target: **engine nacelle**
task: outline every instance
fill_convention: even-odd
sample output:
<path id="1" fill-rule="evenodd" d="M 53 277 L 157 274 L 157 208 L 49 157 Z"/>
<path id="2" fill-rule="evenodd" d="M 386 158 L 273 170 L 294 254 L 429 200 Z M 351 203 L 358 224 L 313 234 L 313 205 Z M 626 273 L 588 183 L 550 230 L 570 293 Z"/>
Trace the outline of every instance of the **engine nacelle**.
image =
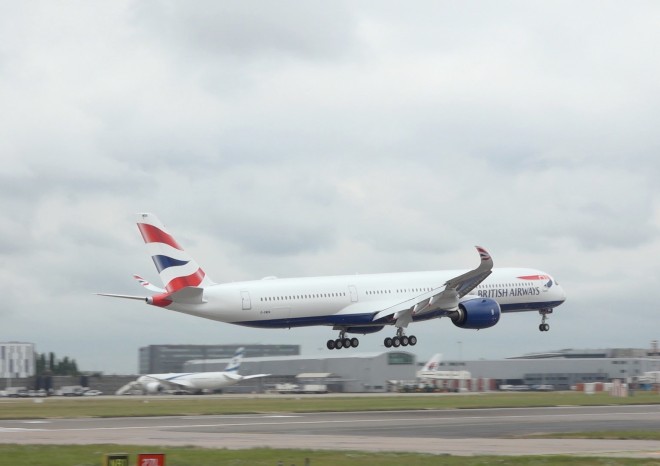
<path id="1" fill-rule="evenodd" d="M 143 384 L 144 390 L 146 393 L 151 394 L 156 394 L 162 392 L 165 388 L 163 385 L 158 382 L 154 381 L 155 382 L 149 382 L 145 384 Z"/>
<path id="2" fill-rule="evenodd" d="M 498 323 L 501 315 L 501 310 L 499 305 L 494 299 L 476 297 L 472 299 L 466 300 L 459 303 L 459 308 L 457 312 L 451 316 L 452 321 L 457 327 L 467 329 L 480 329 L 492 327 Z"/>

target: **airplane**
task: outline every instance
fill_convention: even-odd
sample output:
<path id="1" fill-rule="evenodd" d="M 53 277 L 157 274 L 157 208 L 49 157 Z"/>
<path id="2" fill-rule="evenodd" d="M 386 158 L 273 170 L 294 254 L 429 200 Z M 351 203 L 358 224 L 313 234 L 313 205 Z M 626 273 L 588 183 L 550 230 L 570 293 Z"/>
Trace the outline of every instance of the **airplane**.
<path id="1" fill-rule="evenodd" d="M 418 371 L 418 376 L 424 373 L 437 371 L 439 367 L 442 360 L 442 353 L 436 353 L 428 360 L 420 371 Z"/>
<path id="2" fill-rule="evenodd" d="M 242 381 L 257 378 L 265 377 L 271 374 L 261 374 L 242 376 L 238 372 L 244 353 L 244 348 L 240 347 L 236 352 L 224 371 L 218 372 L 176 373 L 154 374 L 141 375 L 135 382 L 131 382 L 118 390 L 116 394 L 121 395 L 133 390 L 142 390 L 143 393 L 151 394 L 160 393 L 166 390 L 182 390 L 200 393 L 203 390 L 215 390 L 230 386 Z"/>
<path id="3" fill-rule="evenodd" d="M 412 323 L 447 317 L 459 328 L 477 330 L 492 327 L 499 322 L 502 313 L 529 311 L 538 312 L 542 318 L 539 330 L 545 332 L 550 328 L 546 321 L 555 308 L 565 302 L 566 294 L 559 284 L 549 273 L 529 268 L 493 268 L 493 259 L 486 249 L 476 246 L 481 261 L 475 269 L 294 278 L 267 277 L 263 279 L 230 283 L 215 283 L 179 244 L 153 213 L 139 213 L 137 225 L 165 288 L 151 284 L 139 276 L 134 276 L 145 289 L 157 293 L 150 296 L 140 296 L 103 293 L 98 295 L 146 301 L 147 304 L 195 316 L 222 322 L 257 328 L 289 328 L 309 326 L 328 326 L 339 332 L 337 339 L 327 339 L 327 349 L 357 348 L 359 338 L 349 338 L 347 334 L 368 334 L 377 332 L 388 326 L 396 327 L 396 334 L 383 340 L 385 348 L 414 345 L 418 342 L 415 335 L 406 335 L 406 328 Z"/>
<path id="4" fill-rule="evenodd" d="M 439 379 L 446 380 L 463 380 L 471 378 L 469 371 L 461 370 L 460 371 L 454 370 L 440 370 L 440 363 L 442 360 L 442 353 L 437 353 L 431 357 L 423 367 L 422 369 L 417 372 L 417 378 L 425 380 Z"/>

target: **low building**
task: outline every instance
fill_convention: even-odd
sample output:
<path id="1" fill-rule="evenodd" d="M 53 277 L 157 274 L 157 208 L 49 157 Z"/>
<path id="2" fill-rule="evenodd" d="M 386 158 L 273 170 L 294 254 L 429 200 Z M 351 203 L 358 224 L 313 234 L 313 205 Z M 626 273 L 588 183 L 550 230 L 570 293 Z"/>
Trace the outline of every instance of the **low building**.
<path id="1" fill-rule="evenodd" d="M 288 356 L 300 354 L 300 345 L 275 345 L 253 344 L 223 344 L 219 345 L 150 345 L 139 349 L 139 374 L 183 372 L 184 363 L 190 360 L 203 360 L 210 359 L 231 358 L 239 347 L 243 347 L 245 351 L 245 357 L 274 356 Z M 210 371 L 213 369 L 202 369 L 199 371 Z"/>
<path id="2" fill-rule="evenodd" d="M 599 350 L 562 350 L 554 352 L 530 354 L 503 360 L 483 360 L 443 361 L 439 363 L 438 370 L 467 370 L 476 378 L 495 378 L 499 385 L 553 386 L 556 390 L 567 390 L 580 383 L 609 382 L 616 379 L 631 380 L 639 377 L 648 372 L 660 370 L 660 358 L 648 356 L 646 350 L 636 349 L 614 349 Z"/>

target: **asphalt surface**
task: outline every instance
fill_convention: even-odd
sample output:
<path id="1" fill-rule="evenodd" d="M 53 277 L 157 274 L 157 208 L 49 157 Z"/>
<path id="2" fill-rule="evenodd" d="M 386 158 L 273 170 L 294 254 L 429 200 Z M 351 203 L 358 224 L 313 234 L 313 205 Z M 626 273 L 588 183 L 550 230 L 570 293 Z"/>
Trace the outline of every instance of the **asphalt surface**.
<path id="1" fill-rule="evenodd" d="M 574 407 L 374 412 L 282 414 L 274 415 L 181 416 L 137 418 L 104 418 L 29 420 L 0 420 L 0 443 L 82 444 L 101 443 L 180 446 L 187 445 L 215 448 L 252 448 L 256 447 L 365 450 L 372 451 L 409 451 L 439 454 L 469 455 L 492 454 L 505 455 L 558 454 L 605 455 L 660 458 L 660 441 L 627 441 L 567 439 L 522 439 L 518 437 L 535 433 L 614 430 L 660 430 L 660 405 L 641 406 Z"/>

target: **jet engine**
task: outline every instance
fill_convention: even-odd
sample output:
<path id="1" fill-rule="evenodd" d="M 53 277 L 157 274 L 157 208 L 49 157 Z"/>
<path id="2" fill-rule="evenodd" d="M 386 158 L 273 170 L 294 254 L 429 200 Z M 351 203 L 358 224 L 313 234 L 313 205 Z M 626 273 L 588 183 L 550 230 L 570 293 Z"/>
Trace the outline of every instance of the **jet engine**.
<path id="1" fill-rule="evenodd" d="M 459 303 L 458 310 L 450 316 L 451 320 L 457 327 L 467 329 L 480 329 L 492 327 L 499 322 L 501 311 L 499 304 L 495 300 L 487 298 L 476 297 L 471 299 L 465 300 Z"/>
<path id="2" fill-rule="evenodd" d="M 156 394 L 162 392 L 165 388 L 162 384 L 156 381 L 152 381 L 154 382 L 149 382 L 145 384 L 143 384 L 144 391 L 148 394 Z"/>

